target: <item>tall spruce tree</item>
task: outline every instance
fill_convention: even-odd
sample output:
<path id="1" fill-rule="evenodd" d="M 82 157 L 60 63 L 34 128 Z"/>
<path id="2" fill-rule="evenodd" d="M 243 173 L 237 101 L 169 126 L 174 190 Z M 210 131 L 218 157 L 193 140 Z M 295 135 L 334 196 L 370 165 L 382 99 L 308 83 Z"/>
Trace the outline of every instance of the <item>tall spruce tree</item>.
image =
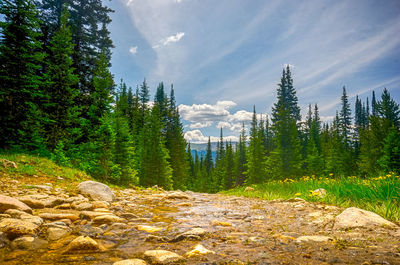
<path id="1" fill-rule="evenodd" d="M 272 118 L 277 150 L 273 153 L 280 156 L 281 166 L 280 172 L 275 172 L 275 174 L 282 176 L 292 177 L 300 174 L 301 150 L 297 125 L 297 121 L 300 120 L 300 110 L 297 104 L 297 98 L 293 83 L 289 66 L 285 69 L 283 71 L 280 84 L 278 84 L 277 94 L 278 98 L 272 109 Z M 276 169 L 276 158 L 272 160 L 275 165 L 274 166 Z"/>
<path id="2" fill-rule="evenodd" d="M 44 149 L 43 126 L 47 121 L 42 108 L 45 100 L 45 94 L 43 90 L 44 82 L 40 73 L 43 60 L 46 55 L 41 50 L 41 44 L 38 39 L 40 37 L 39 28 L 39 21 L 37 17 L 37 10 L 32 0 L 3 0 L 0 5 L 0 14 L 4 17 L 0 24 L 1 29 L 0 48 L 0 119 L 1 127 L 0 131 L 1 137 L 0 146 L 4 148 L 14 145 L 21 145 L 25 148 L 32 149 Z"/>
<path id="3" fill-rule="evenodd" d="M 60 20 L 59 27 L 55 32 L 48 49 L 50 54 L 47 63 L 47 72 L 48 80 L 46 88 L 46 93 L 48 97 L 48 102 L 45 106 L 45 110 L 50 120 L 47 130 L 49 132 L 47 142 L 51 150 L 55 148 L 59 141 L 63 139 L 64 143 L 72 140 L 72 136 L 79 130 L 79 121 L 80 109 L 76 103 L 76 98 L 79 93 L 75 86 L 78 82 L 78 77 L 73 73 L 72 60 L 73 45 L 71 41 L 71 33 L 68 24 L 68 13 L 67 6 L 64 6 Z"/>

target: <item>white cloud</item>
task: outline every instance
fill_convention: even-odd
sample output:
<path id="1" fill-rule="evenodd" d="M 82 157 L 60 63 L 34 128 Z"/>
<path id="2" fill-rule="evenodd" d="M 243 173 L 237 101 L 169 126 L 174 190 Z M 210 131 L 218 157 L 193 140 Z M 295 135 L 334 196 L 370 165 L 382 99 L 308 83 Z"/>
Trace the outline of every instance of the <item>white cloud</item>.
<path id="1" fill-rule="evenodd" d="M 130 47 L 129 52 L 134 55 L 138 54 L 137 53 L 138 47 L 136 46 L 132 47 Z"/>
<path id="2" fill-rule="evenodd" d="M 218 101 L 215 105 L 205 104 L 194 104 L 190 106 L 183 104 L 179 105 L 179 111 L 182 117 L 186 120 L 195 123 L 199 123 L 219 121 L 225 120 L 231 113 L 227 110 L 230 108 L 236 106 L 236 103 L 232 101 Z"/>
<path id="3" fill-rule="evenodd" d="M 184 32 L 179 32 L 174 35 L 172 35 L 161 40 L 158 42 L 160 43 L 164 46 L 169 45 L 167 44 L 172 43 L 180 41 L 185 34 Z M 161 46 L 158 44 L 157 44 L 153 46 L 153 48 L 157 48 Z"/>
<path id="4" fill-rule="evenodd" d="M 187 131 L 184 136 L 187 142 L 194 143 L 204 143 L 208 142 L 208 137 L 203 135 L 201 131 L 199 130 L 193 130 L 191 131 Z M 236 136 L 230 135 L 231 136 L 226 136 L 222 138 L 226 141 L 228 141 L 236 142 L 240 139 Z M 211 142 L 215 142 L 219 141 L 219 137 L 211 136 L 210 135 L 210 140 Z"/>
<path id="5" fill-rule="evenodd" d="M 193 129 L 201 128 L 210 127 L 213 123 L 212 121 L 208 121 L 206 122 L 201 122 L 193 123 L 187 126 L 190 128 Z"/>

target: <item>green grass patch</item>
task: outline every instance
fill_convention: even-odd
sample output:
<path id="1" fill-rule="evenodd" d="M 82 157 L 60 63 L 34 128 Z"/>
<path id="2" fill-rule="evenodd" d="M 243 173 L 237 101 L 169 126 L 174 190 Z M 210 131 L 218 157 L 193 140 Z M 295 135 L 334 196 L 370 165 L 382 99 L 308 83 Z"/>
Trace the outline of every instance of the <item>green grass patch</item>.
<path id="1" fill-rule="evenodd" d="M 287 179 L 282 181 L 271 181 L 266 183 L 250 186 L 255 189 L 252 191 L 245 191 L 245 187 L 239 187 L 226 191 L 221 192 L 224 194 L 240 196 L 261 198 L 266 200 L 281 199 L 287 199 L 297 197 L 313 202 L 318 202 L 345 207 L 356 207 L 374 212 L 392 221 L 400 223 L 400 177 L 392 173 L 387 175 L 374 178 L 342 177 L 341 178 L 325 177 L 311 177 L 305 176 L 298 180 Z M 327 194 L 322 198 L 312 192 L 318 188 L 322 188 L 326 190 Z"/>
<path id="2" fill-rule="evenodd" d="M 73 168 L 61 166 L 58 165 L 48 158 L 28 154 L 14 153 L 0 153 L 0 169 L 1 177 L 4 178 L 18 179 L 29 178 L 41 180 L 45 180 L 49 182 L 53 182 L 61 184 L 66 184 L 74 182 L 80 182 L 91 178 L 84 172 Z M 5 160 L 14 162 L 17 167 L 15 168 L 9 165 L 7 167 Z"/>

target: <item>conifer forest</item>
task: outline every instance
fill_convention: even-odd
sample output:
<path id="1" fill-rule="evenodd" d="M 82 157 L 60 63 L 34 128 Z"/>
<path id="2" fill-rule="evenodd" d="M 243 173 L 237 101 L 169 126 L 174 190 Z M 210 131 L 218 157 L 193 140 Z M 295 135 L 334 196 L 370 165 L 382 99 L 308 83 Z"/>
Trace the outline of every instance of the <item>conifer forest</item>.
<path id="1" fill-rule="evenodd" d="M 400 106 L 391 96 L 389 87 L 363 98 L 357 96 L 354 105 L 349 103 L 348 87 L 337 87 L 342 90 L 341 103 L 332 122 L 321 122 L 318 103 L 310 104 L 302 118 L 296 92 L 296 81 L 289 66 L 284 67 L 279 82 L 276 86 L 276 97 L 271 113 L 257 113 L 256 105 L 249 130 L 244 123 L 238 142 L 225 141 L 222 127 L 214 158 L 210 139 L 204 156 L 192 149 L 184 137 L 184 130 L 175 96 L 177 88 L 160 80 L 155 95 L 150 95 L 150 88 L 144 77 L 141 84 L 127 84 L 122 80 L 115 80 L 110 70 L 113 44 L 109 29 L 111 9 L 107 7 L 99 0 L 74 1 L 70 0 L 2 0 L 0 6 L 0 148 L 5 152 L 29 153 L 49 158 L 61 165 L 80 169 L 102 182 L 123 186 L 160 187 L 167 189 L 189 190 L 213 193 L 243 185 L 256 184 L 274 180 L 298 179 L 305 175 L 340 177 L 346 176 L 373 177 L 384 174 L 400 174 Z"/>

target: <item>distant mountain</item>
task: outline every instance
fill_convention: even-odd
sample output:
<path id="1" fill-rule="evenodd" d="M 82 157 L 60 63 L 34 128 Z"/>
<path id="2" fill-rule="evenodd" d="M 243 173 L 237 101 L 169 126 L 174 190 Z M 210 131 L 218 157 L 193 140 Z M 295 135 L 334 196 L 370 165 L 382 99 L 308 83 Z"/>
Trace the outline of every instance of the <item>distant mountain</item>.
<path id="1" fill-rule="evenodd" d="M 207 148 L 207 143 L 195 144 L 197 143 L 190 143 L 191 149 L 191 153 L 193 157 L 195 156 L 195 152 L 197 152 L 199 158 L 201 157 L 205 157 Z M 212 156 L 214 161 L 215 161 L 217 148 L 217 142 L 212 142 L 211 144 Z M 232 146 L 233 144 L 234 148 L 237 142 L 232 142 Z"/>

